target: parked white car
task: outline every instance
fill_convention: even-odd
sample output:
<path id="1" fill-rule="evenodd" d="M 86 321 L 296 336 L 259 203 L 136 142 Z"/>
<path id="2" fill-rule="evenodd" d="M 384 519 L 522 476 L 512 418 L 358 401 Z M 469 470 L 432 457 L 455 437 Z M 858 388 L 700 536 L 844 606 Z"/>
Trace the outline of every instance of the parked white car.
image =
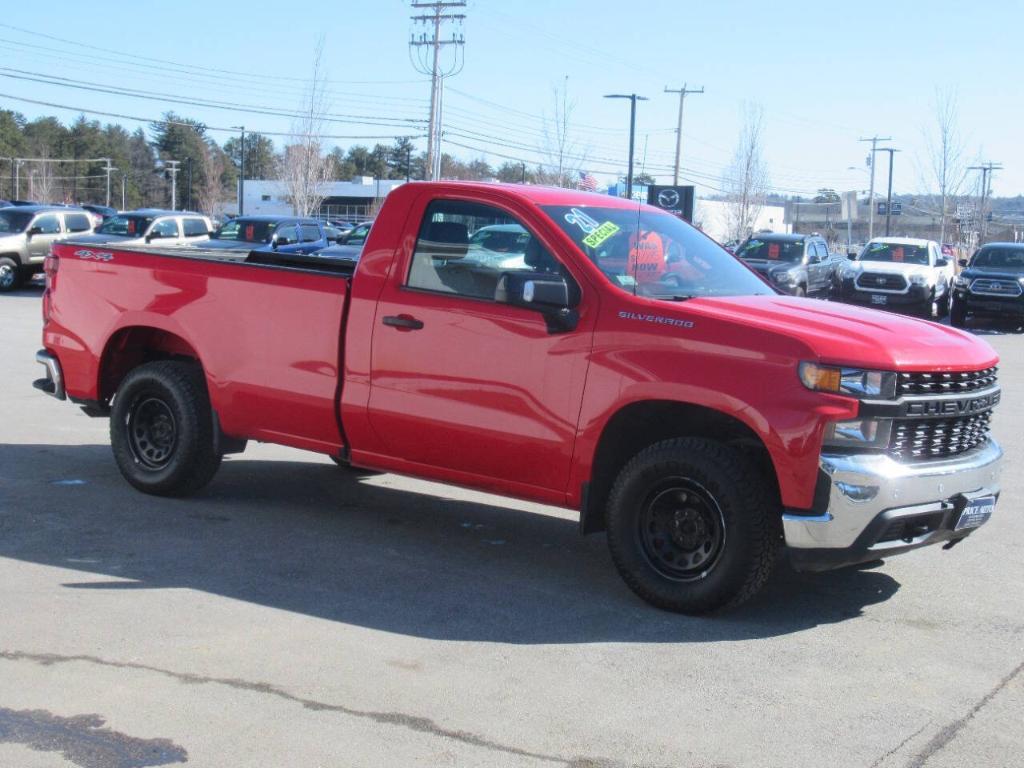
<path id="1" fill-rule="evenodd" d="M 75 242 L 96 244 L 141 245 L 155 242 L 160 245 L 184 245 L 207 240 L 214 228 L 210 219 L 202 214 L 154 209 L 140 209 L 134 211 L 118 213 L 106 219 L 93 235 L 75 238 Z"/>
<path id="2" fill-rule="evenodd" d="M 929 240 L 897 237 L 881 237 L 872 240 L 840 270 L 837 287 L 837 298 L 843 301 L 916 314 L 929 318 L 941 318 L 949 312 L 951 290 L 955 269 L 953 261 L 943 256 L 937 242 Z"/>

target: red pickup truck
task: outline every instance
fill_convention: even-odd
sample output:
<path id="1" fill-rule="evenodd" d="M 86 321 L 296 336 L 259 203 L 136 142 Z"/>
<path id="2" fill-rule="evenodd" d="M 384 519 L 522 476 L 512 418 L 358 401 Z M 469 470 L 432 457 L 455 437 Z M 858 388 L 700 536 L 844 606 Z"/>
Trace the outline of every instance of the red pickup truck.
<path id="1" fill-rule="evenodd" d="M 109 419 L 114 457 L 126 480 L 145 493 L 183 496 L 211 481 L 224 454 L 243 450 L 247 440 L 268 441 L 326 454 L 343 466 L 391 471 L 580 510 L 581 532 L 606 531 L 612 558 L 628 585 L 645 600 L 666 609 L 696 613 L 743 601 L 762 587 L 783 547 L 797 569 L 816 570 L 869 561 L 936 542 L 957 543 L 990 517 L 998 496 L 1001 450 L 989 435 L 989 418 L 999 398 L 995 353 L 985 342 L 954 328 L 859 308 L 781 295 L 700 231 L 655 208 L 616 198 L 540 187 L 462 183 L 411 183 L 390 193 L 358 261 L 283 254 L 57 244 L 45 266 L 43 350 L 37 356 L 48 372 L 34 386 Z"/>

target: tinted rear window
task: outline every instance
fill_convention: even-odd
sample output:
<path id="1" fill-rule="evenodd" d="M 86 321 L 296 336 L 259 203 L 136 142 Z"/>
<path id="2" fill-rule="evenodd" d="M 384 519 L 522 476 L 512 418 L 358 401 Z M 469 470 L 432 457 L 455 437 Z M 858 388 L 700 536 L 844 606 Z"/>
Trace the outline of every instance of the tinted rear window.
<path id="1" fill-rule="evenodd" d="M 81 232 L 88 231 L 92 228 L 90 218 L 85 214 L 70 213 L 65 215 L 65 220 L 66 228 L 71 232 Z"/>
<path id="2" fill-rule="evenodd" d="M 141 237 L 152 223 L 154 219 L 150 217 L 133 215 L 116 215 L 105 220 L 98 231 L 102 234 Z"/>
<path id="3" fill-rule="evenodd" d="M 190 237 L 206 235 L 209 231 L 204 220 L 196 218 L 183 218 L 184 236 Z"/>

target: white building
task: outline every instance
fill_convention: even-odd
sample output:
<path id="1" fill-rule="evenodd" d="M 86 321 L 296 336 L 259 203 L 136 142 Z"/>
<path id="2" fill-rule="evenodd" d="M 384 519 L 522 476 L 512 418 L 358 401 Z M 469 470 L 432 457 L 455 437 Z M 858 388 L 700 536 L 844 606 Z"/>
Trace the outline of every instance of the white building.
<path id="1" fill-rule="evenodd" d="M 698 226 L 707 234 L 718 242 L 725 242 L 728 237 L 728 202 L 698 199 L 695 203 L 694 220 L 694 225 Z M 764 205 L 753 227 L 753 231 L 768 231 L 782 233 L 791 231 L 785 221 L 785 207 L 781 205 Z"/>
<path id="2" fill-rule="evenodd" d="M 345 220 L 363 220 L 372 216 L 376 206 L 391 190 L 406 182 L 399 180 L 375 179 L 371 177 L 357 177 L 352 180 L 343 182 L 331 181 L 324 185 L 325 198 L 320 210 L 321 216 Z M 286 184 L 278 180 L 245 180 L 244 185 L 244 214 L 249 215 L 294 215 Z"/>

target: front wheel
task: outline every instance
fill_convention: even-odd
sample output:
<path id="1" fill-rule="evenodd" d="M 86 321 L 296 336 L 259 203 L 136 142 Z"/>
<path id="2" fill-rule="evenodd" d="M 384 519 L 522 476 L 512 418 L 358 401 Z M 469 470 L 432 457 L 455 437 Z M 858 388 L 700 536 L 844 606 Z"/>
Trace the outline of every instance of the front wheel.
<path id="1" fill-rule="evenodd" d="M 9 257 L 0 257 L 0 292 L 7 292 L 15 290 L 22 284 L 24 277 L 24 273 L 16 261 Z"/>
<path id="2" fill-rule="evenodd" d="M 610 495 L 606 512 L 608 543 L 615 565 L 630 588 L 648 603 L 673 612 L 697 614 L 744 602 L 759 591 L 771 573 L 780 536 L 778 506 L 773 500 L 774 496 L 758 468 L 735 449 L 715 441 L 701 438 L 681 438 L 660 442 L 639 453 L 621 470 Z"/>
<path id="3" fill-rule="evenodd" d="M 112 449 L 120 471 L 128 482 L 145 493 L 164 496 L 185 496 L 199 490 L 211 480 L 219 467 L 222 456 L 214 452 L 212 412 L 202 370 L 195 364 L 173 361 L 159 361 L 142 365 L 129 372 L 117 390 L 111 410 L 110 426 Z"/>
<path id="4" fill-rule="evenodd" d="M 950 310 L 950 323 L 953 327 L 962 328 L 967 325 L 967 314 L 966 309 L 962 302 L 953 300 Z"/>

